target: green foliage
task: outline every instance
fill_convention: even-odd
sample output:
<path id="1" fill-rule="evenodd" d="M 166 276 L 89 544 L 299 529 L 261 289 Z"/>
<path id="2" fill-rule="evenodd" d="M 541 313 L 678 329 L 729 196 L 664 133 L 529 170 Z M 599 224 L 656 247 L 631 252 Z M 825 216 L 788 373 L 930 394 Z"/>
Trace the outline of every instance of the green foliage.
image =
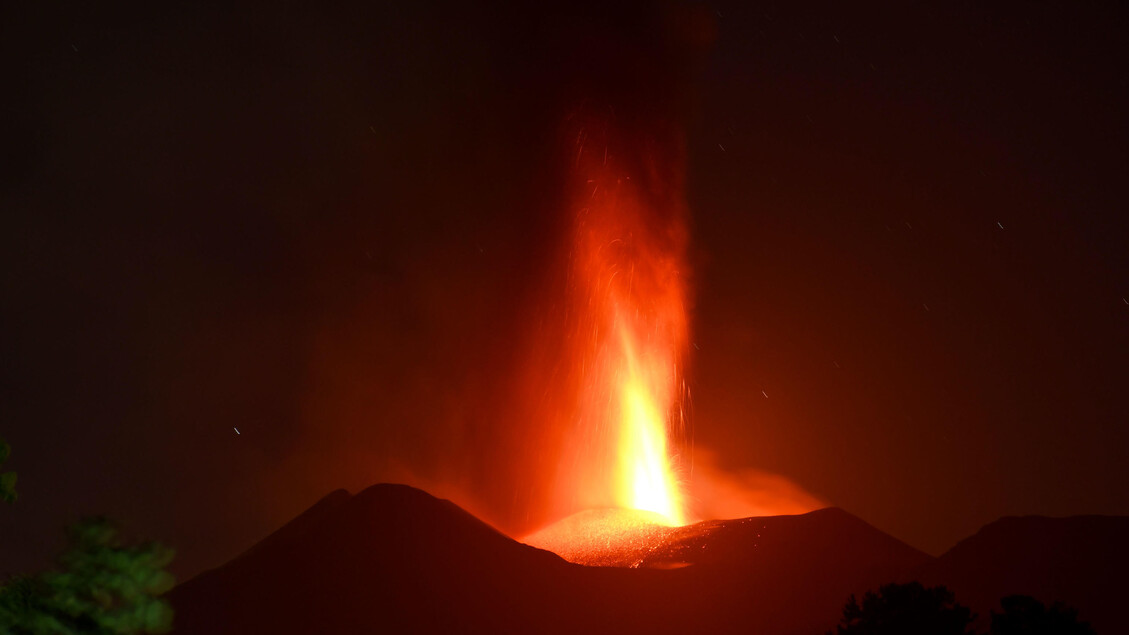
<path id="1" fill-rule="evenodd" d="M 1079 620 L 1077 611 L 1060 603 L 1056 603 L 1048 608 L 1031 596 L 1015 595 L 1001 599 L 1002 613 L 991 612 L 990 635 L 1094 635 L 1095 632 L 1087 622 Z"/>
<path id="2" fill-rule="evenodd" d="M 0 500 L 10 503 L 15 502 L 17 498 L 15 487 L 17 476 L 15 472 L 0 473 Z M 10 445 L 0 437 L 0 466 L 4 463 L 10 454 Z"/>
<path id="3" fill-rule="evenodd" d="M 167 632 L 171 627 L 172 608 L 160 595 L 172 588 L 174 580 L 164 569 L 172 559 L 173 551 L 159 544 L 150 542 L 127 546 L 119 541 L 117 528 L 104 518 L 83 520 L 68 529 L 69 548 L 59 559 L 60 569 L 31 578 L 16 578 L 0 586 L 0 635 L 120 635 Z"/>
<path id="4" fill-rule="evenodd" d="M 843 610 L 843 619 L 834 632 L 838 635 L 902 635 L 910 633 L 917 635 L 968 635 L 972 633 L 968 628 L 975 616 L 969 609 L 955 602 L 953 593 L 943 586 L 926 588 L 916 581 L 906 584 L 890 584 L 882 586 L 877 594 L 868 590 L 860 604 L 854 595 L 850 596 Z"/>

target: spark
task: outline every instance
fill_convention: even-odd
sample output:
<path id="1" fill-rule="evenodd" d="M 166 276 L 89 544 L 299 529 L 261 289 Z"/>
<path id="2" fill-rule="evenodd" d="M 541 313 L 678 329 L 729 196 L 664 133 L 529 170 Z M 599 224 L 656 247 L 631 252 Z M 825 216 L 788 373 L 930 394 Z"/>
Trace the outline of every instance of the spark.
<path id="1" fill-rule="evenodd" d="M 241 435 L 237 427 L 233 427 L 234 431 L 238 434 L 236 435 Z"/>
<path id="2" fill-rule="evenodd" d="M 1001 230 L 1004 229 L 1004 228 L 1001 222 L 998 221 L 997 224 L 998 226 Z"/>
<path id="3" fill-rule="evenodd" d="M 930 311 L 930 309 L 927 304 L 923 303 L 923 306 L 926 311 Z"/>
<path id="4" fill-rule="evenodd" d="M 718 146 L 721 150 L 721 151 L 725 152 L 726 151 L 723 145 L 719 143 Z"/>
<path id="5" fill-rule="evenodd" d="M 768 397 L 767 393 L 763 390 L 762 391 L 762 395 L 767 399 Z"/>

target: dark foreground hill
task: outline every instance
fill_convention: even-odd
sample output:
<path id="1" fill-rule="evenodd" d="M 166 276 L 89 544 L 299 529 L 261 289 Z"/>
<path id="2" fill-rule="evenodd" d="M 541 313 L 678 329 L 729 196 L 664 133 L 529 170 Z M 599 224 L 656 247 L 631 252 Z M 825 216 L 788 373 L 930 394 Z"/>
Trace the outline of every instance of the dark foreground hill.
<path id="1" fill-rule="evenodd" d="M 1028 517 L 1004 517 L 987 525 L 972 536 L 963 540 L 924 569 L 919 579 L 927 583 L 944 583 L 954 591 L 961 602 L 977 608 L 983 618 L 987 617 L 989 608 L 998 608 L 998 600 L 1004 593 L 1030 595 L 1046 602 L 1060 601 L 1080 609 L 1082 618 L 1091 622 L 1099 634 L 1129 633 L 1129 516 L 1079 516 L 1066 518 Z"/>
<path id="2" fill-rule="evenodd" d="M 575 633 L 580 632 L 638 633 L 711 632 L 754 633 L 822 633 L 835 623 L 845 597 L 886 582 L 925 575 L 966 585 L 970 596 L 998 599 L 1007 580 L 982 576 L 966 562 L 997 562 L 977 559 L 973 537 L 939 559 L 928 557 L 837 508 L 802 515 L 711 521 L 677 531 L 647 549 L 637 568 L 585 567 L 510 539 L 449 502 L 403 485 L 376 485 L 354 496 L 336 491 L 230 563 L 181 584 L 171 594 L 178 635 L 403 632 Z M 1074 596 L 1071 600 L 1086 613 L 1086 597 Z M 1055 577 L 1054 567 L 1041 575 Z"/>

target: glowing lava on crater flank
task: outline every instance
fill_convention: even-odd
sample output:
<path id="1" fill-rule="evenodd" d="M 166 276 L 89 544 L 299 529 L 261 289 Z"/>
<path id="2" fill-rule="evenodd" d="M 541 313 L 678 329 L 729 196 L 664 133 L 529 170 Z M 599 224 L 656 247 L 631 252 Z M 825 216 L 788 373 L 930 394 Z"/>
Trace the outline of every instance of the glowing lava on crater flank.
<path id="1" fill-rule="evenodd" d="M 570 562 L 592 566 L 605 566 L 638 568 L 644 565 L 648 556 L 667 540 L 678 528 L 669 526 L 667 518 L 653 512 L 630 509 L 606 508 L 582 511 L 527 536 L 523 540 L 526 544 L 553 552 Z"/>

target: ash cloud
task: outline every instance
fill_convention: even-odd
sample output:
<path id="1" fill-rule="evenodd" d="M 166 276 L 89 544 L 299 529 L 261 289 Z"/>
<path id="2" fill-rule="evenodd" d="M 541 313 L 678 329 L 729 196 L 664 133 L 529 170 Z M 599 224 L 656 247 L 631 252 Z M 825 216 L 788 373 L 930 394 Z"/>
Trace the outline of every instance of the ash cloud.
<path id="1" fill-rule="evenodd" d="M 691 513 L 699 519 L 727 519 L 763 516 L 801 514 L 830 506 L 827 502 L 812 494 L 788 477 L 750 467 L 725 469 L 719 466 L 716 453 L 700 446 L 694 449 L 693 460 L 693 473 L 686 486 Z"/>

